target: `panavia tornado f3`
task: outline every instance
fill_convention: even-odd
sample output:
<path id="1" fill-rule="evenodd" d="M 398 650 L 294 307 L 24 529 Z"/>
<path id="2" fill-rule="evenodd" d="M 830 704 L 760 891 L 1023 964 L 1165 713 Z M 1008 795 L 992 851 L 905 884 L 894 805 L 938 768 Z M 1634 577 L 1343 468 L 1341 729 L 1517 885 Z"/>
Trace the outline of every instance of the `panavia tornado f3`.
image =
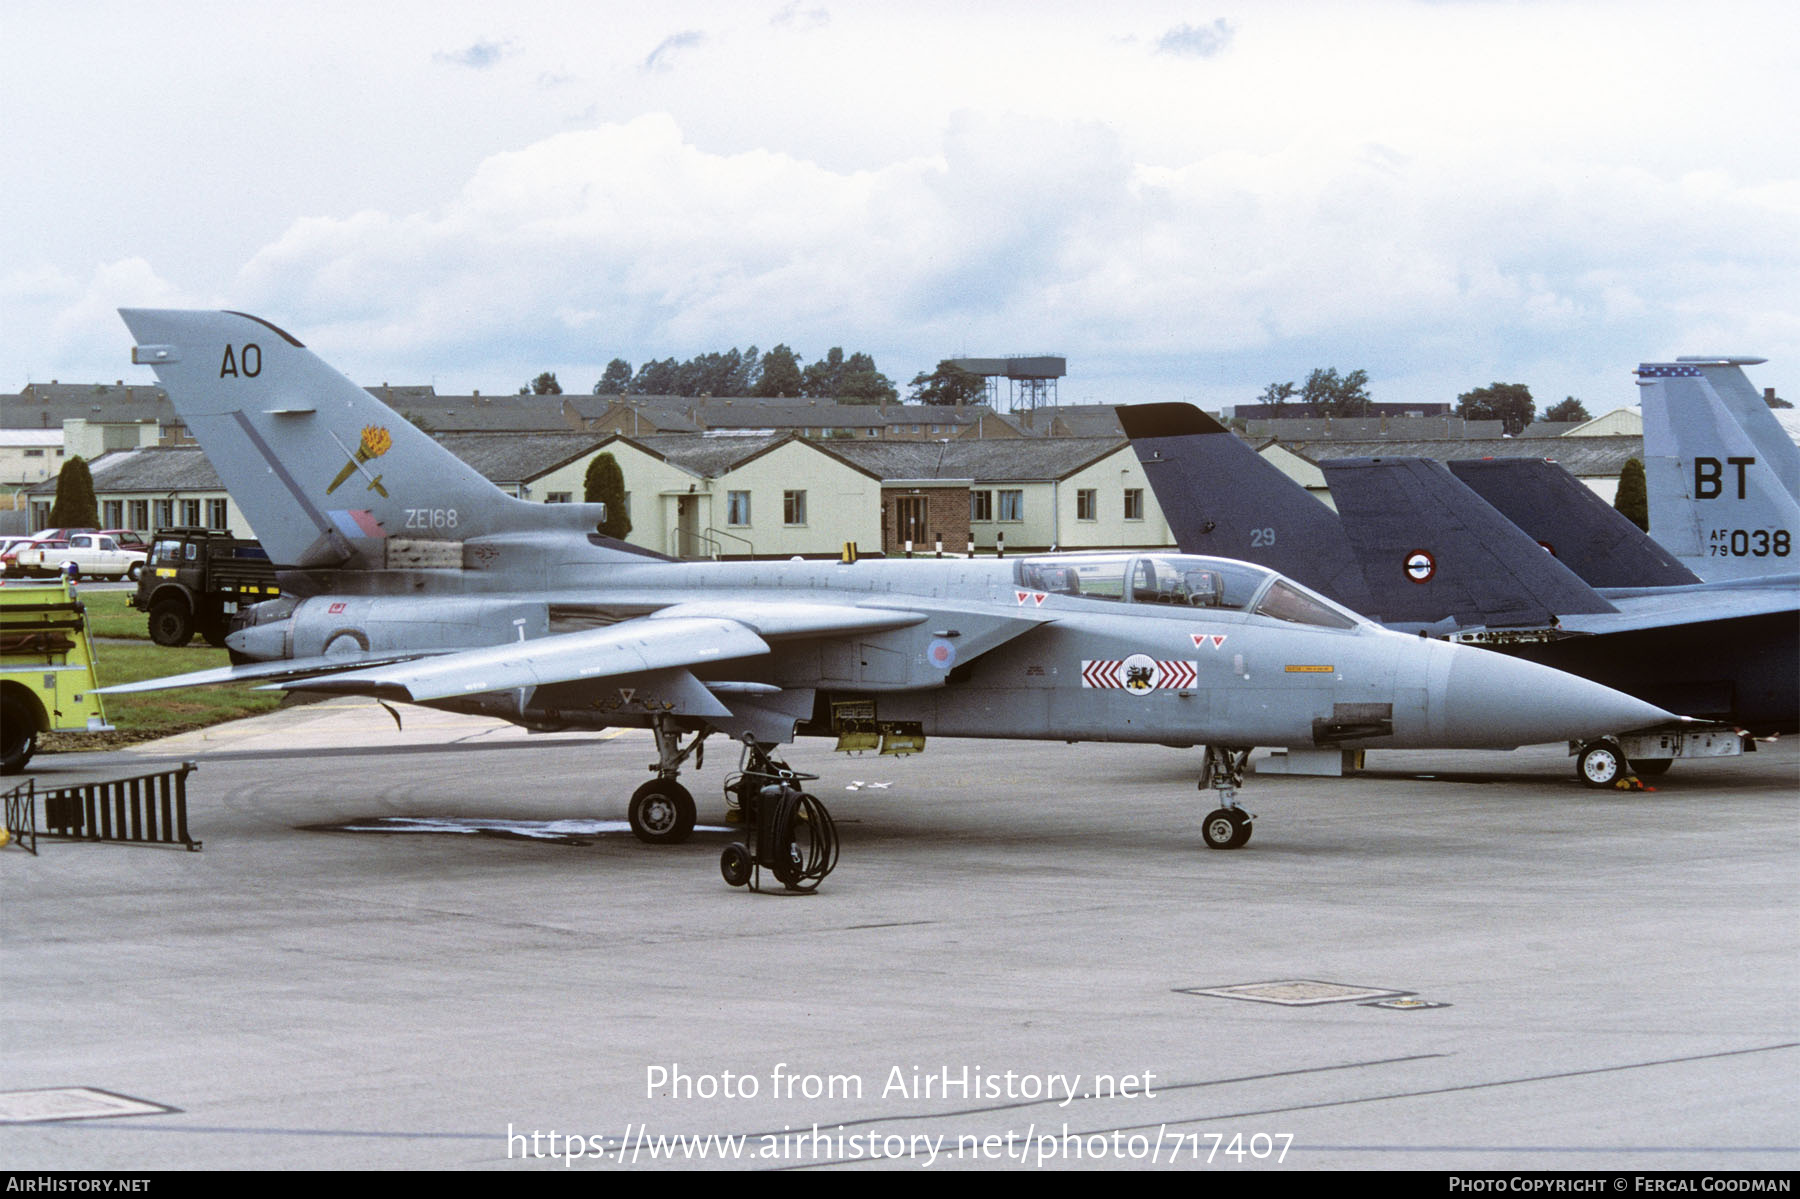
<path id="1" fill-rule="evenodd" d="M 1242 847 L 1252 824 L 1236 797 L 1250 748 L 1506 748 L 1664 724 L 1675 718 L 1658 707 L 1572 675 L 1480 649 L 1391 632 L 1269 569 L 1234 560 L 1155 551 L 999 559 L 697 562 L 671 560 L 598 534 L 598 505 L 542 505 L 513 499 L 273 324 L 240 313 L 127 309 L 121 313 L 135 338 L 133 361 L 150 365 L 282 573 L 285 598 L 250 609 L 227 639 L 240 665 L 132 687 L 252 680 L 288 690 L 355 694 L 501 718 L 536 730 L 636 726 L 653 732 L 658 758 L 628 807 L 633 831 L 645 842 L 679 842 L 693 829 L 696 805 L 677 775 L 713 733 L 741 743 L 746 779 L 799 778 L 775 754 L 798 735 L 838 737 L 840 748 L 920 749 L 930 736 L 1204 745 L 1199 786 L 1219 794 L 1201 834 L 1212 848 Z"/>

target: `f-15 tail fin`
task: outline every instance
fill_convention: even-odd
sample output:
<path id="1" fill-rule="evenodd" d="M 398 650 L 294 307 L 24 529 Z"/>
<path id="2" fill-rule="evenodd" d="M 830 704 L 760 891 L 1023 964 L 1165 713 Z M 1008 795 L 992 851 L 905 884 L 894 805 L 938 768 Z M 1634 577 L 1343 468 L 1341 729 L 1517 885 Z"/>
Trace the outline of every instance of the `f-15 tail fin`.
<path id="1" fill-rule="evenodd" d="M 1754 439 L 1734 413 L 1734 409 L 1752 415 L 1741 394 L 1729 405 L 1713 384 L 1735 377 L 1748 387 L 1735 365 L 1724 371 L 1715 363 L 1642 363 L 1637 370 L 1643 414 L 1651 535 L 1684 564 L 1705 580 L 1752 577 L 1792 570 L 1795 534 L 1800 530 L 1800 502 L 1796 501 L 1793 481 L 1795 446 L 1775 444 L 1766 432 Z"/>
<path id="2" fill-rule="evenodd" d="M 1538 458 L 1492 458 L 1448 462 L 1452 474 L 1592 587 L 1656 587 L 1694 584 L 1702 581 L 1628 519 L 1557 463 Z"/>
<path id="3" fill-rule="evenodd" d="M 552 529 L 593 534 L 604 511 L 597 505 L 542 505 L 512 499 L 422 431 L 314 355 L 293 336 L 260 318 L 234 312 L 126 309 L 120 313 L 134 336 L 133 362 L 152 366 L 175 407 L 276 563 L 306 569 L 379 569 L 395 565 L 462 568 L 467 544 L 495 534 Z"/>
<path id="4" fill-rule="evenodd" d="M 1416 458 L 1327 460 L 1323 465 L 1347 535 L 1354 547 L 1384 624 L 1434 623 L 1450 617 L 1460 626 L 1542 626 L 1565 614 L 1611 612 L 1616 609 L 1455 477 L 1442 463 Z"/>
<path id="5" fill-rule="evenodd" d="M 1742 367 L 1767 362 L 1762 357 L 1680 356 L 1676 363 L 1698 367 L 1701 376 L 1713 389 L 1726 409 L 1753 444 L 1761 457 L 1774 471 L 1778 480 L 1790 495 L 1800 498 L 1800 449 L 1775 418 L 1768 404 L 1747 378 Z"/>
<path id="6" fill-rule="evenodd" d="M 1253 561 L 1284 574 L 1359 612 L 1372 613 L 1371 598 L 1336 514 L 1206 413 L 1185 402 L 1119 406 L 1117 412 L 1181 551 Z"/>

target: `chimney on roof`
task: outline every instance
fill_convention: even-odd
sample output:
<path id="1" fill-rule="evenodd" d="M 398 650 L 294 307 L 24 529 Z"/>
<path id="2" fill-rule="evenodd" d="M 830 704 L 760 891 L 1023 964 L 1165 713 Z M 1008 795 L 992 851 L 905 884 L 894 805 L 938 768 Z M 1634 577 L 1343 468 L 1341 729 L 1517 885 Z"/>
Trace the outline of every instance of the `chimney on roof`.
<path id="1" fill-rule="evenodd" d="M 480 397 L 480 393 L 478 389 L 474 389 L 472 393 L 473 397 L 478 400 Z"/>

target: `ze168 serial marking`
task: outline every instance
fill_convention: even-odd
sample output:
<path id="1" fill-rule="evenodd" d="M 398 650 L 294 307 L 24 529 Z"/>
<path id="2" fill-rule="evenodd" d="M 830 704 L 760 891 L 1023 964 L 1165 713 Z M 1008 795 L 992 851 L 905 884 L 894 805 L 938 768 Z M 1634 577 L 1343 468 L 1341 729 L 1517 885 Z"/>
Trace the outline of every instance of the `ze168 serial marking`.
<path id="1" fill-rule="evenodd" d="M 458 513 L 456 508 L 406 508 L 405 529 L 455 529 L 458 525 Z"/>

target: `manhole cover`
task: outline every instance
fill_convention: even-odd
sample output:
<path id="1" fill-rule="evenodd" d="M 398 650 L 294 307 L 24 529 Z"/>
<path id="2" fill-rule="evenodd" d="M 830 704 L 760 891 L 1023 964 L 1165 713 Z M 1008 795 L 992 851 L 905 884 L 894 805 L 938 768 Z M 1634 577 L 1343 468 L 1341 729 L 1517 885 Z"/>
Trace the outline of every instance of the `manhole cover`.
<path id="1" fill-rule="evenodd" d="M 35 1090 L 0 1092 L 0 1123 L 28 1123 L 176 1112 L 178 1109 L 88 1087 L 70 1087 Z"/>
<path id="2" fill-rule="evenodd" d="M 1178 988 L 1179 993 L 1235 999 L 1289 1006 L 1303 1006 L 1399 998 L 1413 993 L 1408 991 L 1342 984 L 1315 980 L 1279 980 L 1208 988 Z"/>

